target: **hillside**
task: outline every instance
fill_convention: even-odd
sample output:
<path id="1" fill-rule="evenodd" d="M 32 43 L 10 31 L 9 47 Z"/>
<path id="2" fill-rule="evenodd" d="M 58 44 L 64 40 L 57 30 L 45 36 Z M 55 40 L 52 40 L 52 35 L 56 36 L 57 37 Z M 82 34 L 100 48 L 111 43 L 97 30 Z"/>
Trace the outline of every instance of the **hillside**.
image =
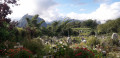
<path id="1" fill-rule="evenodd" d="M 34 16 L 30 15 L 27 14 L 23 16 L 19 21 L 18 27 L 26 27 L 27 23 L 26 18 L 30 18 L 30 19 Z M 39 23 L 41 21 L 45 20 L 43 19 L 39 17 L 38 16 L 37 23 Z M 42 26 L 47 27 L 47 25 L 45 21 L 42 25 Z"/>

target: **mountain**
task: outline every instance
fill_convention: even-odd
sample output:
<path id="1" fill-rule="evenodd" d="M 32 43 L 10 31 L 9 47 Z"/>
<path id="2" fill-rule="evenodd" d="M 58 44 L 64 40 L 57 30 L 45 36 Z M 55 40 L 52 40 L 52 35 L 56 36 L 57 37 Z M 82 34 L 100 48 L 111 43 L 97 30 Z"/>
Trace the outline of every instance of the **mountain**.
<path id="1" fill-rule="evenodd" d="M 27 23 L 26 17 L 27 18 L 33 19 L 31 18 L 34 17 L 34 16 L 26 14 L 26 15 L 23 16 L 18 22 L 18 24 L 19 22 L 18 27 L 26 27 Z M 45 20 L 39 17 L 37 19 L 37 23 L 40 23 L 38 22 Z M 45 21 L 44 24 L 43 22 L 41 26 L 47 27 L 47 25 Z"/>

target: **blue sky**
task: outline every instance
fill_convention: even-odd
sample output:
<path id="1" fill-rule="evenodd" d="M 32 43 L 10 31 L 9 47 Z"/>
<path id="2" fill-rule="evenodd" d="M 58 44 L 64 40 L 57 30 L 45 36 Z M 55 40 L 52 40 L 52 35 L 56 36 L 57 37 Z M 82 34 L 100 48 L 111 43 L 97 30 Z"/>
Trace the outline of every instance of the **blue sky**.
<path id="1" fill-rule="evenodd" d="M 99 6 L 99 3 L 94 3 L 92 0 L 55 0 L 57 3 L 61 4 L 57 7 L 60 10 L 61 13 L 64 13 L 66 14 L 71 12 L 77 12 L 77 13 L 89 13 L 93 11 Z M 80 9 L 84 9 L 84 10 L 80 10 Z M 86 10 L 86 11 L 85 11 Z"/>
<path id="2" fill-rule="evenodd" d="M 96 0 L 53 0 L 55 1 L 60 5 L 57 7 L 61 13 L 62 13 L 66 14 L 71 12 L 82 13 L 90 13 L 96 10 L 100 5 L 100 4 L 105 3 L 109 4 L 120 1 L 120 0 L 104 0 L 98 1 L 100 0 L 96 1 L 98 0 L 94 1 Z M 80 10 L 80 9 L 84 9 L 85 10 Z"/>
<path id="3" fill-rule="evenodd" d="M 11 10 L 13 10 L 13 13 L 10 15 L 7 16 L 13 19 L 13 20 L 15 19 L 19 20 L 20 18 L 26 14 L 35 15 L 35 14 L 39 14 L 39 17 L 43 18 L 45 21 L 50 22 L 56 20 L 60 20 L 65 17 L 70 17 L 68 18 L 75 19 L 84 20 L 91 19 L 101 21 L 105 21 L 111 19 L 115 19 L 120 17 L 120 0 L 20 0 L 18 3 L 21 5 L 19 6 L 12 7 L 11 5 Z"/>

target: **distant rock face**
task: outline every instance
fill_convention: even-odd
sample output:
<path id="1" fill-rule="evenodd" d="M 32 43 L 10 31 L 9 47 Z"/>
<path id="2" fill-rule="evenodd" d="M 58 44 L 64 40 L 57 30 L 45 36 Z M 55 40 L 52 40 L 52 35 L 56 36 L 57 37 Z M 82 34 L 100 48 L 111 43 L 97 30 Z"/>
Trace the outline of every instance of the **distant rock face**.
<path id="1" fill-rule="evenodd" d="M 18 27 L 26 27 L 27 23 L 26 17 L 27 18 L 33 19 L 32 18 L 33 16 L 34 18 L 34 16 L 26 14 L 26 15 L 23 16 L 19 21 Z M 40 23 L 38 22 L 45 20 L 43 19 L 38 17 L 37 19 L 37 23 Z M 44 24 L 43 22 L 41 26 L 47 27 L 47 25 L 45 21 Z"/>

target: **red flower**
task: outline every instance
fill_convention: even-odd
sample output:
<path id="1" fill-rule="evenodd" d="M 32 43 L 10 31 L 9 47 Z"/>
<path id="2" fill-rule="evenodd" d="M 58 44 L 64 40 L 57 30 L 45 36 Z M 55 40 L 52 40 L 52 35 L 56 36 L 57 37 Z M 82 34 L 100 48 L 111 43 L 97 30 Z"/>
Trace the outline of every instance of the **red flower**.
<path id="1" fill-rule="evenodd" d="M 0 51 L 2 51 L 1 49 Z"/>
<path id="2" fill-rule="evenodd" d="M 74 52 L 75 54 L 75 51 Z"/>
<path id="3" fill-rule="evenodd" d="M 87 50 L 87 48 L 82 48 L 85 50 Z"/>
<path id="4" fill-rule="evenodd" d="M 91 50 L 86 50 L 89 51 Z"/>
<path id="5" fill-rule="evenodd" d="M 81 55 L 83 53 L 81 52 L 75 55 L 76 56 Z"/>
<path id="6" fill-rule="evenodd" d="M 7 53 L 4 54 L 7 55 Z"/>
<path id="7" fill-rule="evenodd" d="M 78 49 L 80 47 L 75 48 Z"/>

